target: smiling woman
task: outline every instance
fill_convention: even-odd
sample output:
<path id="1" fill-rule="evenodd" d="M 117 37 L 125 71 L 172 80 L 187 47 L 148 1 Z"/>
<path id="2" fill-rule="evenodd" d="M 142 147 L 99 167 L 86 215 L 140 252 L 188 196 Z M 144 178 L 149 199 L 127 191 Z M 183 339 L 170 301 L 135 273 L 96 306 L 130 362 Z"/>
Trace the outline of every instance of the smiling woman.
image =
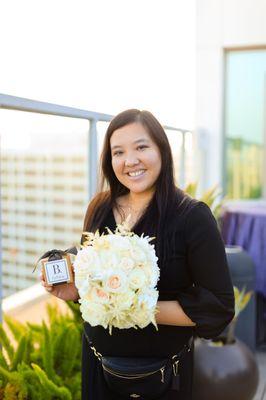
<path id="1" fill-rule="evenodd" d="M 84 328 L 82 370 L 82 400 L 117 400 L 121 398 L 116 389 L 126 381 L 124 376 L 116 375 L 117 385 L 113 386 L 107 378 L 104 363 L 99 354 L 126 361 L 128 369 L 141 364 L 140 360 L 160 360 L 161 367 L 152 374 L 142 374 L 143 381 L 138 380 L 138 384 L 134 385 L 132 378 L 127 378 L 129 397 L 137 397 L 141 400 L 145 399 L 144 393 L 147 386 L 151 394 L 150 399 L 167 400 L 191 400 L 193 361 L 193 335 L 208 338 L 216 337 L 230 321 L 234 314 L 234 296 L 222 240 L 215 220 L 206 204 L 191 198 L 175 185 L 172 154 L 167 137 L 160 123 L 150 112 L 131 109 L 119 114 L 110 121 L 105 137 L 101 158 L 101 185 L 99 191 L 89 204 L 85 218 L 83 231 L 105 233 L 106 227 L 114 231 L 117 223 L 122 221 L 130 212 L 133 216 L 130 229 L 136 234 L 152 237 L 160 271 L 160 279 L 158 283 L 159 298 L 157 305 L 159 311 L 156 315 L 158 332 L 151 323 L 143 329 L 112 329 L 112 335 L 102 326 L 93 326 L 85 321 Z M 162 367 L 161 360 L 169 357 L 177 360 L 170 369 Z M 119 283 L 119 278 L 114 276 L 109 284 L 115 288 Z M 58 296 L 60 290 L 56 286 L 51 293 Z M 160 386 L 160 395 L 153 389 Z M 120 365 L 120 372 L 124 372 L 124 367 Z"/>
<path id="2" fill-rule="evenodd" d="M 152 196 L 155 190 L 155 184 L 161 171 L 161 158 L 160 151 L 157 145 L 153 140 L 146 128 L 139 122 L 135 122 L 115 130 L 112 135 L 110 140 L 112 159 L 112 164 L 113 170 L 117 178 L 123 185 L 129 189 L 129 193 L 123 201 L 131 205 L 131 212 L 134 204 L 138 210 L 145 206 Z"/>

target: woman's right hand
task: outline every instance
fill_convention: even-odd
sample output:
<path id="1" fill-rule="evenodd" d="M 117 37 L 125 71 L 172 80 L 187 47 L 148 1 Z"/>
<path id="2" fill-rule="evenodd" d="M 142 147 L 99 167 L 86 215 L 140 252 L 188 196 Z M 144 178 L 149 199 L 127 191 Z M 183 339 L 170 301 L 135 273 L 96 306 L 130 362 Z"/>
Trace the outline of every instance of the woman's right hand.
<path id="1" fill-rule="evenodd" d="M 43 271 L 40 273 L 40 277 L 41 283 L 46 290 L 53 295 L 61 299 L 66 301 L 68 300 L 73 301 L 77 301 L 79 298 L 79 294 L 74 282 L 72 283 L 63 283 L 55 286 L 49 285 L 45 282 Z"/>

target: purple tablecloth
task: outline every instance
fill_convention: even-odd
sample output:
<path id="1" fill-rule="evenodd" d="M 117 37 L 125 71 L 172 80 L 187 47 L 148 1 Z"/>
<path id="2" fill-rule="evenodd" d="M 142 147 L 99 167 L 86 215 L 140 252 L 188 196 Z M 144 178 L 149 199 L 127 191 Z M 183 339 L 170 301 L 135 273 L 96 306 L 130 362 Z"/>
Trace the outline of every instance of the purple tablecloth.
<path id="1" fill-rule="evenodd" d="M 256 273 L 256 285 L 255 290 L 266 297 L 266 205 L 259 205 L 251 207 L 238 206 L 226 208 L 223 214 L 222 221 L 222 234 L 225 244 L 230 245 L 240 245 L 251 257 L 255 265 Z"/>

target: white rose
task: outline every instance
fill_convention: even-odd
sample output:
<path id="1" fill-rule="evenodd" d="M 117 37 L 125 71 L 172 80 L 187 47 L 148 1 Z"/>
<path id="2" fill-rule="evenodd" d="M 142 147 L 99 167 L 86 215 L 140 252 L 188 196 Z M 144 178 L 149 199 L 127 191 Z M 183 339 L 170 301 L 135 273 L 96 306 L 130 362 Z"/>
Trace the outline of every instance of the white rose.
<path id="1" fill-rule="evenodd" d="M 132 257 L 135 261 L 136 262 L 145 262 L 147 258 L 145 252 L 138 246 L 132 246 L 130 250 L 130 257 Z"/>
<path id="2" fill-rule="evenodd" d="M 89 280 L 84 279 L 80 279 L 80 281 L 75 275 L 75 285 L 78 289 L 78 290 L 80 297 L 83 297 L 87 295 L 90 289 L 90 285 L 88 281 Z"/>
<path id="3" fill-rule="evenodd" d="M 135 292 L 132 290 L 128 289 L 126 292 L 117 294 L 115 298 L 115 301 L 118 307 L 124 310 L 129 310 L 133 303 L 134 303 L 136 296 Z"/>
<path id="4" fill-rule="evenodd" d="M 134 324 L 139 326 L 139 327 L 143 329 L 151 323 L 151 318 L 150 314 L 147 310 L 140 308 L 134 313 L 132 313 L 131 317 Z"/>
<path id="5" fill-rule="evenodd" d="M 158 259 L 158 258 L 155 251 L 155 246 L 151 244 L 145 239 L 140 238 L 140 240 L 139 244 L 142 249 L 145 253 L 146 257 L 146 260 L 150 262 L 154 265 L 157 265 Z"/>
<path id="6" fill-rule="evenodd" d="M 104 250 L 99 253 L 99 257 L 100 259 L 102 268 L 106 270 L 115 268 L 118 264 L 120 260 L 119 254 L 116 253 L 118 252 L 112 251 L 104 251 Z"/>
<path id="7" fill-rule="evenodd" d="M 117 252 L 128 252 L 132 246 L 130 239 L 128 237 L 116 235 L 109 235 L 108 238 L 112 251 Z"/>
<path id="8" fill-rule="evenodd" d="M 138 299 L 139 305 L 145 308 L 149 309 L 153 309 L 156 307 L 158 299 L 159 293 L 158 291 L 152 289 L 150 290 L 148 289 L 144 291 L 139 293 Z"/>
<path id="9" fill-rule="evenodd" d="M 134 268 L 135 264 L 134 259 L 133 259 L 129 257 L 123 257 L 119 263 L 118 267 L 127 272 L 131 271 Z"/>
<path id="10" fill-rule="evenodd" d="M 90 272 L 97 271 L 100 267 L 101 263 L 97 253 L 91 246 L 89 246 L 80 250 L 77 255 L 73 264 L 75 274 L 87 274 Z"/>
<path id="11" fill-rule="evenodd" d="M 146 276 L 144 272 L 141 268 L 138 267 L 136 268 L 130 272 L 129 277 L 129 286 L 133 289 L 138 289 L 143 287 L 147 281 Z"/>
<path id="12" fill-rule="evenodd" d="M 82 314 L 83 319 L 88 322 L 93 326 L 101 325 L 107 328 L 107 326 L 108 322 L 106 316 L 106 311 L 104 305 L 98 303 L 94 303 L 90 301 L 83 299 L 81 302 L 80 310 Z"/>

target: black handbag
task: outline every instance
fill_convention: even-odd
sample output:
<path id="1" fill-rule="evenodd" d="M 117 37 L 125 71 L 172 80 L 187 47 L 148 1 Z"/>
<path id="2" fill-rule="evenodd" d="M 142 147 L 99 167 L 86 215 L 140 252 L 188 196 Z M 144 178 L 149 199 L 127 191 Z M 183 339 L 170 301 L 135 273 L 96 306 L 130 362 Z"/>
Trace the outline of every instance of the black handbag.
<path id="1" fill-rule="evenodd" d="M 193 336 L 189 341 L 179 352 L 171 357 L 158 357 L 142 358 L 103 356 L 95 349 L 86 333 L 85 334 L 88 342 L 95 355 L 101 363 L 102 367 L 103 375 L 109 389 L 118 395 L 122 398 L 127 399 L 139 398 L 147 400 L 154 400 L 159 398 L 169 390 L 180 390 L 179 363 L 186 353 L 191 350 L 193 342 Z"/>

